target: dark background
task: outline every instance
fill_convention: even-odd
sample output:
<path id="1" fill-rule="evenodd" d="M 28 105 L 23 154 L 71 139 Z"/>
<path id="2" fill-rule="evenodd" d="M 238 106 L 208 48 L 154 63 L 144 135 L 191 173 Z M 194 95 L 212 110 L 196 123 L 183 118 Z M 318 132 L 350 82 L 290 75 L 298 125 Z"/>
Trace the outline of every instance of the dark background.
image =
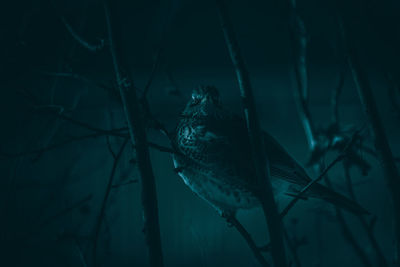
<path id="1" fill-rule="evenodd" d="M 114 76 L 108 46 L 97 52 L 91 52 L 74 40 L 63 23 L 62 18 L 87 41 L 95 44 L 106 37 L 104 13 L 101 2 L 72 0 L 68 1 L 9 1 L 2 9 L 0 62 L 1 152 L 25 155 L 3 157 L 0 162 L 1 238 L 0 266 L 86 266 L 92 266 L 93 233 L 113 163 L 105 137 L 94 138 L 70 143 L 42 153 L 24 154 L 56 143 L 91 132 L 54 116 L 54 110 L 62 106 L 66 115 L 102 129 L 110 129 L 125 126 L 125 119 L 117 98 L 109 91 L 79 79 L 55 76 L 48 73 L 74 73 L 112 88 Z M 122 1 L 125 8 L 120 14 L 125 26 L 125 42 L 131 48 L 126 56 L 133 65 L 129 72 L 137 88 L 144 88 L 151 71 L 158 49 L 162 47 L 159 64 L 149 94 L 150 105 L 156 117 L 172 130 L 193 88 L 201 84 L 219 87 L 224 104 L 237 113 L 241 112 L 238 86 L 219 23 L 215 3 L 211 1 L 160 0 L 156 1 Z M 333 1 L 299 0 L 299 10 L 308 30 L 308 64 L 310 75 L 310 106 L 314 119 L 319 126 L 327 126 L 330 119 L 330 98 L 341 71 L 346 68 L 338 36 L 337 14 L 343 14 L 350 18 L 349 29 L 364 69 L 368 75 L 393 153 L 400 156 L 399 119 L 388 93 L 389 86 L 385 77 L 388 73 L 398 82 L 399 66 L 400 23 L 398 17 L 400 2 L 394 0 L 376 1 Z M 289 29 L 289 13 L 286 1 L 233 1 L 229 2 L 230 12 L 238 39 L 254 87 L 257 107 L 263 128 L 276 137 L 299 162 L 305 164 L 310 154 L 294 100 L 293 59 Z M 169 154 L 152 150 L 152 161 L 157 185 L 162 243 L 166 266 L 258 266 L 242 237 L 232 228 L 205 202 L 193 194 L 174 172 Z M 130 147 L 124 152 L 116 174 L 116 182 L 129 184 L 112 189 L 100 234 L 98 252 L 99 266 L 147 266 L 147 259 L 142 226 L 142 209 L 140 203 L 140 183 L 129 183 L 139 177 L 136 168 L 130 161 L 134 156 Z M 343 237 L 331 205 L 316 201 L 301 201 L 284 221 L 289 233 L 308 241 L 298 250 L 303 266 L 363 266 Z M 357 168 L 352 170 L 357 198 L 361 204 L 377 217 L 375 235 L 388 261 L 392 261 L 392 211 L 390 200 L 378 161 L 368 155 L 364 155 L 372 167 L 367 176 L 362 176 Z M 344 90 L 340 98 L 341 122 L 345 125 L 363 125 L 365 118 L 350 72 L 346 69 Z M 261 246 L 267 239 L 265 222 L 261 210 L 240 211 L 238 217 Z M 346 213 L 346 218 L 357 241 L 374 263 L 376 258 L 356 217 Z M 331 173 L 336 190 L 346 194 L 342 169 L 338 166 Z M 167 146 L 167 140 L 155 130 L 148 130 L 148 139 Z M 121 144 L 121 139 L 111 138 L 110 142 L 115 152 Z M 313 170 L 309 169 L 310 176 L 315 177 Z M 83 199 L 88 200 L 75 207 Z"/>

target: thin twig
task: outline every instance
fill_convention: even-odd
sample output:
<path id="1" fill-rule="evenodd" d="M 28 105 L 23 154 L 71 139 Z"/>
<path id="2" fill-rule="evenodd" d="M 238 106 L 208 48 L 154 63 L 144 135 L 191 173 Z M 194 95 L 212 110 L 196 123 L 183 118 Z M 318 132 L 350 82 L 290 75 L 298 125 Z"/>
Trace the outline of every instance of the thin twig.
<path id="1" fill-rule="evenodd" d="M 261 249 L 256 245 L 251 236 L 241 223 L 239 222 L 235 216 L 236 215 L 230 214 L 232 215 L 226 216 L 226 218 L 227 222 L 231 225 L 235 227 L 236 229 L 246 241 L 249 247 L 252 251 L 255 257 L 259 262 L 262 266 L 267 267 L 271 266 L 270 265 L 265 259 L 261 253 Z"/>
<path id="2" fill-rule="evenodd" d="M 24 156 L 39 154 L 53 150 L 61 147 L 74 142 L 85 140 L 93 138 L 96 138 L 105 135 L 102 133 L 93 133 L 95 134 L 90 134 L 81 136 L 73 137 L 61 142 L 60 142 L 47 146 L 37 149 L 29 151 L 17 153 L 8 153 L 1 151 L 0 152 L 0 156 L 1 154 L 0 160 L 2 160 L 21 157 Z"/>
<path id="3" fill-rule="evenodd" d="M 386 74 L 386 79 L 388 82 L 389 83 L 388 88 L 388 96 L 393 108 L 397 113 L 400 119 L 400 102 L 397 101 L 400 101 L 400 86 L 396 84 L 393 78 L 390 74 Z M 397 95 L 396 93 L 397 90 Z"/>
<path id="4" fill-rule="evenodd" d="M 302 266 L 297 251 L 298 253 L 298 247 L 299 245 L 294 243 L 292 239 L 290 237 L 287 231 L 284 228 L 284 233 L 285 239 L 289 249 L 291 252 L 293 260 L 297 267 L 301 267 Z"/>
<path id="5" fill-rule="evenodd" d="M 357 216 L 361 224 L 366 232 L 372 246 L 373 247 L 378 259 L 378 265 L 383 267 L 388 265 L 387 264 L 387 263 L 381 248 L 378 243 L 375 237 L 374 232 L 374 228 L 369 226 L 371 225 L 367 222 L 367 220 L 360 214 L 355 215 Z M 343 168 L 344 170 L 347 188 L 347 189 L 352 200 L 356 201 L 356 197 L 353 189 L 353 185 L 351 177 L 350 172 L 349 166 L 344 164 Z"/>
<path id="6" fill-rule="evenodd" d="M 106 137 L 106 141 L 108 149 L 110 153 L 114 159 L 114 160 L 116 159 L 116 155 L 114 151 L 113 150 L 112 146 L 110 142 L 110 136 L 107 135 Z"/>
<path id="7" fill-rule="evenodd" d="M 144 119 L 136 89 L 128 76 L 122 76 L 122 70 L 126 71 L 130 71 L 130 64 L 125 54 L 128 48 L 123 42 L 123 35 L 122 30 L 123 26 L 119 17 L 120 13 L 119 5 L 123 1 L 109 0 L 104 0 L 104 6 L 110 51 L 115 75 L 129 132 L 131 142 L 135 147 L 138 168 L 140 173 L 141 185 L 141 192 L 143 212 L 143 218 L 145 239 L 147 244 L 149 264 L 153 267 L 164 267 L 159 221 L 157 197 L 155 179 L 150 158 L 147 139 Z"/>
<path id="8" fill-rule="evenodd" d="M 82 267 L 86 267 L 88 266 L 86 262 L 85 258 L 80 245 L 79 244 L 78 240 L 74 238 L 75 246 L 79 259 L 81 262 L 82 263 Z"/>
<path id="9" fill-rule="evenodd" d="M 126 134 L 120 132 L 126 131 L 127 129 L 127 127 L 116 128 L 117 129 L 110 130 L 106 130 L 99 128 L 93 126 L 87 123 L 83 122 L 73 119 L 72 118 L 62 114 L 56 114 L 56 116 L 70 123 L 83 128 L 99 133 L 102 133 L 106 135 L 110 135 L 125 138 L 126 136 Z"/>
<path id="10" fill-rule="evenodd" d="M 24 156 L 39 154 L 57 149 L 68 144 L 75 142 L 103 136 L 109 137 L 110 135 L 105 133 L 97 133 L 80 136 L 70 138 L 64 141 L 60 142 L 34 150 L 17 153 L 11 153 L 0 151 L 0 160 L 6 160 L 10 159 L 17 158 Z M 151 142 L 147 142 L 149 147 L 156 150 L 160 152 L 172 154 L 180 155 L 182 154 L 171 148 L 165 147 Z M 118 134 L 117 137 L 128 137 L 128 135 L 122 135 Z M 133 146 L 134 149 L 137 146 Z"/>
<path id="11" fill-rule="evenodd" d="M 307 34 L 304 22 L 297 12 L 296 0 L 289 0 L 291 15 L 291 23 L 290 32 L 291 40 L 293 45 L 292 48 L 294 60 L 294 69 L 296 85 L 297 90 L 295 94 L 297 98 L 296 105 L 301 112 L 299 112 L 309 146 L 314 150 L 316 139 L 315 132 L 315 128 L 308 105 L 309 100 L 308 95 L 309 95 L 308 80 L 307 57 L 307 45 L 308 41 Z"/>
<path id="12" fill-rule="evenodd" d="M 331 102 L 332 110 L 332 125 L 338 127 L 339 119 L 339 107 L 338 103 L 339 101 L 339 97 L 341 93 L 344 86 L 344 71 L 340 72 L 339 77 L 338 85 L 336 87 L 332 92 Z"/>
<path id="13" fill-rule="evenodd" d="M 91 52 L 97 52 L 104 48 L 104 39 L 100 39 L 100 42 L 97 44 L 91 44 L 79 35 L 66 20 L 63 16 L 60 16 L 60 18 L 63 24 L 71 35 L 81 46 L 85 48 Z"/>
<path id="14" fill-rule="evenodd" d="M 80 74 L 71 72 L 54 72 L 44 71 L 40 70 L 39 73 L 44 75 L 57 77 L 64 78 L 74 79 L 85 83 L 89 85 L 95 86 L 105 90 L 107 91 L 111 91 L 114 89 L 113 88 L 99 82 L 94 81 Z"/>
<path id="15" fill-rule="evenodd" d="M 285 267 L 287 264 L 283 234 L 283 226 L 276 206 L 269 174 L 269 161 L 264 149 L 263 138 L 260 127 L 251 84 L 247 69 L 244 63 L 236 38 L 226 4 L 224 0 L 216 0 L 222 29 L 231 60 L 235 70 L 242 100 L 242 105 L 246 120 L 250 144 L 252 160 L 254 164 L 256 181 L 256 188 L 260 189 L 256 193 L 261 203 L 268 227 L 271 246 L 271 254 L 273 261 L 276 266 Z"/>
<path id="16" fill-rule="evenodd" d="M 335 206 L 336 217 L 338 220 L 341 226 L 342 233 L 344 237 L 351 245 L 360 260 L 364 266 L 371 267 L 373 266 L 370 262 L 367 255 L 366 254 L 362 248 L 358 243 L 354 237 L 351 230 L 348 225 L 340 208 L 336 207 Z M 333 187 L 328 176 L 326 174 L 325 181 L 328 187 L 332 189 Z"/>
<path id="17" fill-rule="evenodd" d="M 91 194 L 74 203 L 68 207 L 49 217 L 42 222 L 36 227 L 34 231 L 24 237 L 23 240 L 26 240 L 30 238 L 34 235 L 40 233 L 47 226 L 53 222 L 67 214 L 76 209 L 80 207 L 91 200 L 92 199 L 92 195 Z"/>
<path id="18" fill-rule="evenodd" d="M 146 98 L 153 80 L 155 76 L 155 74 L 160 63 L 161 58 L 162 46 L 161 44 L 156 53 L 156 56 L 148 79 L 143 91 L 142 98 Z"/>
<path id="19" fill-rule="evenodd" d="M 120 132 L 127 131 L 128 129 L 127 127 L 123 127 L 110 130 L 106 130 L 99 128 L 93 126 L 85 122 L 81 122 L 63 114 L 64 112 L 64 107 L 57 105 L 44 105 L 40 103 L 32 93 L 26 90 L 20 90 L 20 93 L 28 100 L 33 103 L 33 109 L 36 111 L 45 111 L 52 115 L 70 123 L 75 125 L 95 132 L 116 136 L 123 137 L 123 138 L 127 136 L 124 134 L 120 134 Z"/>
<path id="20" fill-rule="evenodd" d="M 369 121 L 370 128 L 374 141 L 377 154 L 380 160 L 387 186 L 389 192 L 391 197 L 393 206 L 394 234 L 394 261 L 398 266 L 400 263 L 400 181 L 400 173 L 397 167 L 383 126 L 368 77 L 361 65 L 357 56 L 357 53 L 352 41 L 351 36 L 347 31 L 347 22 L 341 17 L 339 17 L 339 23 L 342 40 L 345 50 L 348 65 L 352 73 L 353 79 L 363 106 L 364 111 Z"/>
<path id="21" fill-rule="evenodd" d="M 116 188 L 122 187 L 127 185 L 134 184 L 138 183 L 138 180 L 136 179 L 132 180 L 122 183 L 113 185 L 112 186 L 113 189 Z"/>
<path id="22" fill-rule="evenodd" d="M 311 181 L 295 196 L 294 197 L 284 209 L 281 213 L 282 218 L 287 215 L 287 214 L 292 207 L 296 204 L 298 200 L 302 198 L 307 191 L 316 183 L 323 179 L 325 175 L 329 172 L 329 170 L 342 160 L 347 156 L 347 152 L 354 144 L 358 138 L 359 134 L 360 131 L 357 131 L 352 137 L 351 139 L 343 150 L 321 173 L 317 178 Z"/>
<path id="23" fill-rule="evenodd" d="M 114 181 L 116 170 L 124 150 L 130 138 L 126 138 L 124 141 L 115 157 L 107 185 L 103 200 L 102 199 L 101 207 L 97 222 L 95 228 L 94 241 L 93 254 L 94 266 L 97 266 L 97 253 L 98 241 L 101 228 L 104 218 L 107 206 L 107 204 L 111 191 Z"/>

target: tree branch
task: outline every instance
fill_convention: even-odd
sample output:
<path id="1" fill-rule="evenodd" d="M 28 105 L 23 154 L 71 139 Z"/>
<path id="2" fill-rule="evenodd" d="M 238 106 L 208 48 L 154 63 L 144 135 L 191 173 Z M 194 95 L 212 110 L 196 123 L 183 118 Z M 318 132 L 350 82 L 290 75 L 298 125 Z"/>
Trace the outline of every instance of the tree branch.
<path id="1" fill-rule="evenodd" d="M 38 72 L 40 73 L 47 76 L 52 76 L 56 77 L 73 79 L 79 81 L 83 82 L 89 85 L 95 86 L 99 88 L 103 89 L 107 91 L 111 91 L 114 89 L 113 88 L 99 82 L 94 81 L 80 74 L 71 72 L 56 72 L 42 71 L 42 70 Z"/>
<path id="2" fill-rule="evenodd" d="M 281 220 L 275 202 L 269 175 L 269 162 L 264 149 L 263 140 L 254 101 L 253 93 L 249 77 L 238 45 L 225 2 L 225 0 L 216 0 L 222 29 L 227 47 L 235 70 L 242 99 L 243 110 L 245 115 L 251 148 L 252 156 L 256 174 L 256 188 L 260 189 L 256 193 L 261 202 L 268 226 L 271 246 L 271 253 L 274 264 L 281 267 L 287 266 L 283 236 L 283 229 Z"/>
<path id="3" fill-rule="evenodd" d="M 372 246 L 377 256 L 379 266 L 387 266 L 387 263 L 383 253 L 376 239 L 373 231 L 374 231 L 373 227 L 370 227 L 370 225 L 365 218 L 361 215 L 356 215 L 358 218 L 362 226 L 366 232 Z M 343 166 L 346 181 L 347 189 L 352 200 L 356 201 L 356 197 L 353 188 L 353 184 L 351 180 L 350 170 L 348 164 L 343 164 L 346 166 Z"/>
<path id="4" fill-rule="evenodd" d="M 17 158 L 23 156 L 38 154 L 41 154 L 61 147 L 71 143 L 83 140 L 91 139 L 92 138 L 96 138 L 105 135 L 102 133 L 93 133 L 95 134 L 90 134 L 81 136 L 73 137 L 61 142 L 57 143 L 41 148 L 29 151 L 17 153 L 8 153 L 0 151 L 0 156 L 1 154 L 0 160 L 3 160 L 13 158 Z"/>
<path id="5" fill-rule="evenodd" d="M 346 53 L 347 62 L 352 74 L 354 82 L 363 106 L 365 114 L 369 120 L 370 128 L 373 137 L 377 155 L 379 157 L 389 192 L 391 196 L 393 207 L 393 215 L 395 231 L 394 238 L 395 242 L 394 251 L 394 256 L 396 264 L 399 264 L 400 260 L 400 206 L 400 175 L 398 170 L 391 150 L 380 118 L 377 106 L 375 102 L 371 87 L 368 80 L 367 76 L 364 71 L 359 62 L 356 51 L 348 34 L 344 19 L 339 18 L 339 24 L 341 28 L 341 34 Z"/>
<path id="6" fill-rule="evenodd" d="M 71 35 L 81 46 L 85 48 L 91 52 L 97 52 L 104 48 L 104 40 L 102 39 L 101 38 L 99 44 L 91 44 L 79 35 L 66 20 L 63 16 L 60 16 L 60 18 L 63 24 Z"/>
<path id="7" fill-rule="evenodd" d="M 400 102 L 398 102 L 397 99 L 400 101 L 400 86 L 396 84 L 393 78 L 390 74 L 386 74 L 386 79 L 388 82 L 389 83 L 388 88 L 388 93 L 389 99 L 391 103 L 393 108 L 397 113 L 400 119 Z M 396 93 L 397 90 L 397 95 Z"/>
<path id="8" fill-rule="evenodd" d="M 336 217 L 338 220 L 341 226 L 342 233 L 344 237 L 351 245 L 351 246 L 364 266 L 371 267 L 373 266 L 370 262 L 366 254 L 359 244 L 357 242 L 353 235 L 351 230 L 348 225 L 341 210 L 339 208 L 335 207 Z M 326 183 L 329 188 L 332 188 L 332 185 L 328 177 L 325 177 L 325 179 Z"/>
<path id="9" fill-rule="evenodd" d="M 246 241 L 249 247 L 252 251 L 255 257 L 259 262 L 262 266 L 268 267 L 270 266 L 269 264 L 262 255 L 261 253 L 261 249 L 256 245 L 251 236 L 244 227 L 237 219 L 234 214 L 229 214 L 229 215 L 225 217 L 228 223 L 236 228 L 236 229 Z"/>
<path id="10" fill-rule="evenodd" d="M 332 110 L 332 125 L 335 125 L 333 126 L 338 127 L 339 121 L 339 97 L 341 93 L 344 86 L 344 71 L 340 72 L 339 77 L 338 85 L 336 87 L 332 92 L 331 102 Z"/>
<path id="11" fill-rule="evenodd" d="M 126 71 L 130 70 L 129 64 L 123 55 L 127 50 L 122 41 L 122 28 L 123 26 L 119 20 L 119 5 L 122 1 L 110 0 L 105 0 L 104 5 L 110 50 L 117 83 L 128 127 L 131 142 L 136 148 L 136 152 L 137 162 L 140 174 L 142 189 L 141 193 L 143 210 L 144 230 L 146 241 L 148 247 L 150 267 L 163 267 L 163 260 L 158 213 L 158 207 L 155 180 L 150 159 L 145 128 L 139 101 L 136 90 L 129 78 L 121 76 L 121 67 Z"/>
<path id="12" fill-rule="evenodd" d="M 345 144 L 347 137 L 340 135 L 339 120 L 339 97 L 344 85 L 344 70 L 340 73 L 338 85 L 333 91 L 331 99 L 332 115 L 332 121 L 326 132 L 319 134 L 317 133 L 308 107 L 307 98 L 307 94 L 302 95 L 298 93 L 309 89 L 303 87 L 307 84 L 307 66 L 305 57 L 307 48 L 307 34 L 305 25 L 297 11 L 296 6 L 296 0 L 289 0 L 292 13 L 292 29 L 291 31 L 294 55 L 296 80 L 298 89 L 297 96 L 298 109 L 305 133 L 311 152 L 311 157 L 310 161 L 314 166 L 318 166 L 318 171 L 320 171 L 324 165 L 322 160 L 325 154 L 330 150 L 334 149 L 338 150 L 342 145 L 341 143 Z M 372 266 L 363 250 L 356 241 L 349 228 L 340 209 L 335 206 L 336 216 L 341 227 L 343 236 L 349 243 L 362 263 L 366 266 Z M 355 141 L 355 134 L 352 138 L 343 151 L 320 175 L 317 179 L 309 183 L 309 187 L 315 181 L 322 179 L 329 169 L 335 164 L 344 158 L 348 154 L 349 158 L 349 162 L 359 158 L 358 154 L 351 147 L 351 143 Z M 293 199 L 281 214 L 284 216 L 297 200 Z M 365 170 L 366 166 L 364 161 L 357 161 L 363 164 L 362 169 Z M 336 141 L 341 138 L 341 142 Z M 329 179 L 326 184 L 330 184 Z M 358 218 L 363 219 L 361 215 Z"/>
<path id="13" fill-rule="evenodd" d="M 323 179 L 326 174 L 327 174 L 329 170 L 339 162 L 343 160 L 347 155 L 347 151 L 352 147 L 357 139 L 359 132 L 360 131 L 357 131 L 343 150 L 321 173 L 317 178 L 311 181 L 296 195 L 294 197 L 284 209 L 281 213 L 282 218 L 287 215 L 287 214 L 292 207 L 296 204 L 298 200 L 302 198 L 307 191 L 316 183 Z"/>
<path id="14" fill-rule="evenodd" d="M 102 223 L 104 219 L 105 214 L 108 200 L 113 186 L 115 175 L 116 170 L 119 162 L 127 143 L 128 143 L 129 139 L 130 138 L 126 138 L 120 148 L 118 152 L 115 156 L 114 162 L 111 171 L 109 179 L 107 185 L 104 197 L 102 201 L 100 212 L 95 228 L 93 254 L 94 266 L 98 266 L 97 261 L 97 253 L 98 241 Z"/>
<path id="15" fill-rule="evenodd" d="M 74 203 L 68 207 L 49 217 L 40 223 L 36 228 L 36 229 L 29 234 L 22 239 L 26 240 L 37 234 L 47 226 L 58 219 L 76 209 L 80 207 L 84 204 L 88 202 L 92 199 L 92 195 L 91 194 Z"/>

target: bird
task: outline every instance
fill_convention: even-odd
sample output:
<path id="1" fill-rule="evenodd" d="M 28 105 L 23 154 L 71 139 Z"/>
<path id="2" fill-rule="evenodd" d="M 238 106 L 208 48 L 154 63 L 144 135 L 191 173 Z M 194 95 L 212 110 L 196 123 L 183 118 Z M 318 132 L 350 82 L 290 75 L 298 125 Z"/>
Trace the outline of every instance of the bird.
<path id="1" fill-rule="evenodd" d="M 260 199 L 256 193 L 256 180 L 254 166 L 252 159 L 250 142 L 245 120 L 241 117 L 227 110 L 223 105 L 217 88 L 213 86 L 199 86 L 194 89 L 190 99 L 180 116 L 179 121 L 175 130 L 173 139 L 177 152 L 173 154 L 173 162 L 176 171 L 190 189 L 201 198 L 208 202 L 222 216 L 226 214 L 236 214 L 237 210 L 257 208 L 261 205 Z M 277 140 L 267 132 L 262 131 L 265 152 L 269 161 L 270 177 L 275 201 L 279 202 L 282 197 L 294 197 L 312 180 L 301 164 L 297 162 Z M 363 214 L 368 213 L 361 205 L 321 184 L 315 182 L 303 196 L 304 199 L 313 198 L 321 199 L 355 214 Z"/>

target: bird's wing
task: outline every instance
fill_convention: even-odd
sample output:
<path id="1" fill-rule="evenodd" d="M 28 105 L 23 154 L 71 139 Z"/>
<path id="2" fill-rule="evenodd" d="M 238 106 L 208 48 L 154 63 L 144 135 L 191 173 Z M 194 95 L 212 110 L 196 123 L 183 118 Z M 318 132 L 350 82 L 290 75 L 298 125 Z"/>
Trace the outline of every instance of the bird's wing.
<path id="1" fill-rule="evenodd" d="M 226 111 L 219 116 L 211 117 L 204 121 L 204 124 L 198 127 L 197 136 L 197 146 L 201 147 L 203 157 L 201 159 L 198 163 L 205 165 L 226 174 L 232 182 L 242 184 L 252 184 L 248 181 L 254 177 L 252 166 L 250 159 L 250 151 L 248 143 L 247 128 L 246 130 L 245 122 L 239 117 L 237 117 Z"/>
<path id="2" fill-rule="evenodd" d="M 268 134 L 269 133 L 264 132 L 264 143 L 266 151 L 270 164 L 270 170 L 271 176 L 275 178 L 282 179 L 293 184 L 304 186 L 311 180 L 304 169 L 278 142 L 275 138 Z"/>
<path id="3" fill-rule="evenodd" d="M 214 155 L 221 155 L 225 159 L 221 159 L 234 165 L 236 174 L 243 179 L 250 181 L 255 178 L 254 175 L 253 165 L 251 161 L 251 156 L 250 143 L 248 137 L 248 133 L 245 122 L 241 117 L 232 114 L 228 114 L 221 120 L 210 120 L 206 128 L 209 132 L 208 136 L 214 136 L 214 148 L 222 153 Z M 311 180 L 304 169 L 279 143 L 276 139 L 266 132 L 263 132 L 264 138 L 265 151 L 270 163 L 270 171 L 272 179 L 280 179 L 295 185 L 304 186 Z"/>

